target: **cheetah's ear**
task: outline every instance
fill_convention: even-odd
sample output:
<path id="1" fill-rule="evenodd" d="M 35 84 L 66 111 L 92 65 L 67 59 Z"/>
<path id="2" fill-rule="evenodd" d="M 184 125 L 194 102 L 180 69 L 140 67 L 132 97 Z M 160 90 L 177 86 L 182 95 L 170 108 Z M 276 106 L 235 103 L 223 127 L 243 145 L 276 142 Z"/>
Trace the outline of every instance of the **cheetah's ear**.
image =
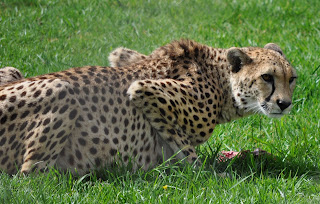
<path id="1" fill-rule="evenodd" d="M 232 66 L 231 72 L 236 73 L 240 70 L 243 65 L 249 64 L 253 61 L 252 60 L 249 56 L 239 49 L 237 48 L 230 48 L 227 54 L 227 58 L 229 62 Z"/>
<path id="2" fill-rule="evenodd" d="M 273 50 L 279 53 L 283 56 L 284 56 L 283 52 L 279 46 L 277 44 L 273 43 L 269 43 L 265 45 L 264 48 L 267 49 Z"/>

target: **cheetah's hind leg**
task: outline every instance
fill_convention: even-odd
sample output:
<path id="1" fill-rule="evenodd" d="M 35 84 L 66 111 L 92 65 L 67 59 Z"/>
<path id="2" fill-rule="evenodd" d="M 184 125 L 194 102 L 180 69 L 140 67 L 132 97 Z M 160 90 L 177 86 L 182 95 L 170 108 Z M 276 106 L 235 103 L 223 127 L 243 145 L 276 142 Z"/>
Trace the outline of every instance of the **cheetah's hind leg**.
<path id="1" fill-rule="evenodd" d="M 20 71 L 17 69 L 13 67 L 2 67 L 4 68 L 0 68 L 0 86 L 7 84 L 11 82 L 17 81 L 22 79 L 24 78 Z"/>
<path id="2" fill-rule="evenodd" d="M 1 122 L 0 129 L 0 152 L 5 152 L 5 154 L 0 154 L 0 169 L 12 174 L 16 173 L 18 169 L 21 173 L 26 174 L 33 172 L 43 171 L 55 165 L 57 159 L 74 131 L 75 124 L 79 111 L 78 101 L 75 96 L 69 97 L 74 94 L 72 85 L 64 80 L 56 79 L 41 79 L 43 80 L 28 81 L 0 87 L 0 92 L 6 97 L 2 97 L 0 101 Z"/>
<path id="3" fill-rule="evenodd" d="M 108 58 L 110 63 L 110 66 L 113 67 L 122 67 L 131 65 L 147 58 L 147 56 L 140 53 L 136 51 L 129 49 L 121 47 L 120 47 L 111 52 Z"/>

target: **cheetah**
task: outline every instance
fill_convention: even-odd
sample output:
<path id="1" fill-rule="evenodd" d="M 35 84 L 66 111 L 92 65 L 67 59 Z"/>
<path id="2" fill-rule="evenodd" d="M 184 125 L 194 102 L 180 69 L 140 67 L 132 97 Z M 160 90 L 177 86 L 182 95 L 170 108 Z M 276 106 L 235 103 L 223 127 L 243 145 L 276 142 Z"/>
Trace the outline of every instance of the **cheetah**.
<path id="1" fill-rule="evenodd" d="M 280 117 L 288 113 L 292 106 L 292 96 L 296 81 L 296 71 L 290 64 L 279 47 L 274 44 L 267 44 L 264 48 L 250 47 L 222 49 L 210 47 L 191 40 L 179 40 L 168 44 L 155 50 L 151 55 L 147 56 L 128 49 L 120 48 L 110 54 L 111 67 L 87 66 L 25 79 L 11 81 L 0 86 L 0 169 L 10 174 L 45 171 L 51 167 L 81 175 L 88 173 L 99 168 L 106 168 L 120 159 L 125 165 L 131 162 L 133 170 L 140 168 L 147 170 L 172 157 L 192 164 L 199 162 L 195 147 L 207 141 L 212 134 L 216 125 L 257 113 L 273 117 Z"/>

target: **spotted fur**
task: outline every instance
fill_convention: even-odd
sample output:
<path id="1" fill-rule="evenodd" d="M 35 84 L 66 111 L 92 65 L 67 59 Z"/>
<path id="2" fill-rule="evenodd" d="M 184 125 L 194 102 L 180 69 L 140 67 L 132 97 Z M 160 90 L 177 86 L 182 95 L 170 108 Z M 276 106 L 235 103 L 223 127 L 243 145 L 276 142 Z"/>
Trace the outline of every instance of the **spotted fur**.
<path id="1" fill-rule="evenodd" d="M 280 51 L 279 47 L 273 44 L 262 48 L 240 48 L 218 49 L 187 40 L 173 42 L 156 50 L 149 57 L 122 47 L 111 54 L 110 60 L 113 67 L 88 66 L 16 81 L 0 86 L 0 169 L 12 174 L 18 172 L 42 171 L 49 167 L 54 166 L 62 171 L 67 170 L 81 175 L 95 169 L 108 166 L 119 159 L 126 164 L 132 160 L 134 169 L 141 167 L 147 169 L 156 165 L 175 154 L 177 159 L 185 159 L 191 163 L 197 160 L 195 146 L 204 143 L 211 135 L 216 125 L 257 112 L 272 116 L 281 116 L 291 109 L 291 99 L 295 83 L 296 73 Z"/>

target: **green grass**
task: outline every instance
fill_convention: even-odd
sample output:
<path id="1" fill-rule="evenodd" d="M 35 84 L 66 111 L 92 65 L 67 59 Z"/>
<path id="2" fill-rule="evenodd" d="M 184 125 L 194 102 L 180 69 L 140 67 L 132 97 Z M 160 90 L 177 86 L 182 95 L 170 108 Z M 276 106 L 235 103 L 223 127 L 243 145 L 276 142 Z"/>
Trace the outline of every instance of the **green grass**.
<path id="1" fill-rule="evenodd" d="M 294 97 L 294 107 L 292 113 L 279 120 L 270 119 L 264 116 L 253 116 L 216 127 L 213 135 L 207 143 L 198 148 L 198 152 L 204 162 L 203 167 L 195 169 L 187 165 L 173 166 L 160 166 L 147 172 L 130 173 L 124 168 L 78 178 L 52 171 L 46 174 L 25 177 L 0 174 L 0 203 L 173 203 L 320 203 L 320 197 L 320 119 L 320 56 L 320 5 L 317 0 L 300 1 L 292 0 L 251 0 L 224 1 L 220 0 L 177 1 L 163 0 L 158 1 L 90 0 L 0 0 L 0 67 L 11 66 L 19 68 L 28 77 L 85 65 L 108 65 L 107 57 L 110 51 L 121 45 L 147 54 L 156 48 L 175 39 L 189 38 L 214 47 L 228 48 L 234 46 L 263 46 L 269 42 L 275 42 L 283 49 L 287 57 L 297 69 L 299 77 Z M 228 164 L 216 164 L 214 153 L 221 144 L 220 150 L 252 150 L 257 147 L 267 150 L 276 156 L 276 160 L 268 158 L 256 159 L 249 157 L 243 160 L 235 160 Z M 220 177 L 220 172 L 227 172 L 227 177 Z"/>

